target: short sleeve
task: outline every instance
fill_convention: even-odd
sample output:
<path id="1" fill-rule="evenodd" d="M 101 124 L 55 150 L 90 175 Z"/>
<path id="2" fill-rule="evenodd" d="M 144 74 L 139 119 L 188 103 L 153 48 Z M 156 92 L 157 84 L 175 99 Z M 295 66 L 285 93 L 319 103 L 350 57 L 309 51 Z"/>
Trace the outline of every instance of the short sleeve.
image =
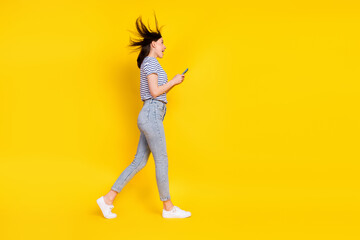
<path id="1" fill-rule="evenodd" d="M 147 61 L 149 62 L 144 63 L 144 65 L 143 69 L 146 77 L 152 73 L 157 73 L 155 74 L 159 75 L 158 70 L 158 69 L 157 65 L 155 61 Z"/>

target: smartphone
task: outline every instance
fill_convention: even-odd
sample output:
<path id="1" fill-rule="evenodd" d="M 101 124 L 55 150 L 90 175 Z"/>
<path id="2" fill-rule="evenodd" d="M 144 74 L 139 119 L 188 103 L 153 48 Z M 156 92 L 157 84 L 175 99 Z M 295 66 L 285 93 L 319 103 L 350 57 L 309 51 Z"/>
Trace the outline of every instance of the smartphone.
<path id="1" fill-rule="evenodd" d="M 188 71 L 188 67 L 187 69 L 181 74 L 184 74 Z"/>

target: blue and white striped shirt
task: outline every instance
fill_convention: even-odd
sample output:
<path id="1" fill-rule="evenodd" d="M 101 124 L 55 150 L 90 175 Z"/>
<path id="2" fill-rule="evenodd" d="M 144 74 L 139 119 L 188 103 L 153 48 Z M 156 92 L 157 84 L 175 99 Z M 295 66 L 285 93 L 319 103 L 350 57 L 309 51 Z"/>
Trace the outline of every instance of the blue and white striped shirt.
<path id="1" fill-rule="evenodd" d="M 153 98 L 150 93 L 147 76 L 152 73 L 156 73 L 158 76 L 158 86 L 160 86 L 166 83 L 167 81 L 167 75 L 158 61 L 155 57 L 152 57 L 146 56 L 143 61 L 140 67 L 140 90 L 141 100 L 144 101 L 150 98 L 154 99 Z M 167 103 L 166 93 L 164 93 L 155 98 L 156 99 L 163 101 Z"/>

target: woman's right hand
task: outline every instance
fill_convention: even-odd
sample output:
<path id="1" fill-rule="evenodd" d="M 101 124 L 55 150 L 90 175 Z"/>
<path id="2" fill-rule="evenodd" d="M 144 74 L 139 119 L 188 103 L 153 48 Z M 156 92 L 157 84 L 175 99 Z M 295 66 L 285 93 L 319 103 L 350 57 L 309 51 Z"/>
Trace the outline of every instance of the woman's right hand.
<path id="1" fill-rule="evenodd" d="M 176 74 L 174 78 L 171 80 L 174 81 L 175 85 L 177 85 L 183 82 L 184 80 L 185 75 L 183 74 Z"/>

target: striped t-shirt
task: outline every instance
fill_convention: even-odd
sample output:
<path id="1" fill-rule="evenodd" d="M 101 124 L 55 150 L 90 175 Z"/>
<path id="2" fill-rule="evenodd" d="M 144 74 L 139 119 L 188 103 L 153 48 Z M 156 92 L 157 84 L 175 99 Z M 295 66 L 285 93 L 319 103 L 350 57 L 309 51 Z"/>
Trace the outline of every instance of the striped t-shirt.
<path id="1" fill-rule="evenodd" d="M 147 76 L 152 73 L 156 73 L 158 76 L 158 86 L 160 86 L 166 83 L 167 81 L 167 75 L 158 61 L 155 57 L 152 57 L 146 56 L 143 61 L 140 67 L 140 90 L 141 100 L 145 102 L 146 99 L 153 98 L 150 93 Z M 167 103 L 166 93 L 164 93 L 154 98 L 160 100 L 161 100 Z"/>

